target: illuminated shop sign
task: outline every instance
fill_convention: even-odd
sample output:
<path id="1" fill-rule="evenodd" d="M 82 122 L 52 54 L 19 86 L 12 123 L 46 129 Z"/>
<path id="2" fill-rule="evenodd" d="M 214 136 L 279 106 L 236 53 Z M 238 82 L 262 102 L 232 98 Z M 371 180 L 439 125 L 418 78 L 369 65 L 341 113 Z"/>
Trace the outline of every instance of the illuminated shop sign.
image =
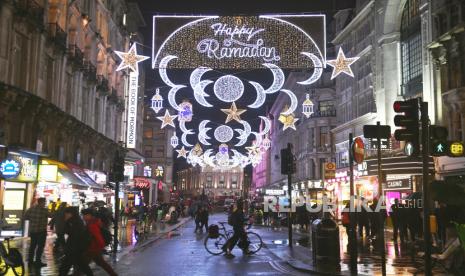
<path id="1" fill-rule="evenodd" d="M 39 181 L 48 181 L 55 182 L 57 181 L 58 173 L 58 166 L 56 165 L 39 165 Z"/>
<path id="2" fill-rule="evenodd" d="M 240 69 L 263 68 L 262 63 L 273 63 L 282 68 L 313 68 L 317 65 L 311 56 L 316 57 L 324 65 L 326 58 L 325 15 L 277 15 L 243 16 L 173 16 L 155 15 L 153 19 L 153 39 L 152 68 L 162 67 L 162 58 L 171 55 L 178 58 L 172 63 L 172 68 L 196 68 L 200 64 L 206 67 L 228 69 Z"/>
<path id="3" fill-rule="evenodd" d="M 137 118 L 138 96 L 138 74 L 132 71 L 129 75 L 129 87 L 127 107 L 128 116 L 127 117 L 127 138 L 126 142 L 127 144 L 127 148 L 136 148 L 137 134 L 136 132 L 137 128 Z"/>
<path id="4" fill-rule="evenodd" d="M 271 190 L 267 189 L 266 191 L 265 189 L 265 194 L 268 195 L 283 195 L 285 194 L 284 190 Z"/>
<path id="5" fill-rule="evenodd" d="M 8 179 L 12 181 L 29 182 L 35 182 L 37 179 L 38 161 L 38 157 L 35 155 L 22 152 L 11 152 L 8 156 L 7 160 L 13 161 L 19 164 L 19 171 L 15 176 L 13 170 L 16 170 L 15 165 L 9 164 L 10 165 L 5 164 L 5 168 L 10 175 Z M 5 177 L 4 173 L 2 173 L 3 177 Z"/>
<path id="6" fill-rule="evenodd" d="M 0 171 L 1 173 L 4 178 L 12 178 L 17 177 L 20 172 L 21 167 L 20 163 L 15 160 L 11 160 L 7 159 L 7 160 L 2 161 L 0 165 Z"/>

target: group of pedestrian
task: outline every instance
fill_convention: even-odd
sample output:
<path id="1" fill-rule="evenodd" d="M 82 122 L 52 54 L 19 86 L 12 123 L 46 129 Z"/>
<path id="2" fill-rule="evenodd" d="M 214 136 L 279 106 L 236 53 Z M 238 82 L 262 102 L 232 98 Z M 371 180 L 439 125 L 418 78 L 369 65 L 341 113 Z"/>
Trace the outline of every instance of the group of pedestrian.
<path id="1" fill-rule="evenodd" d="M 416 206 L 412 200 L 408 200 L 405 204 L 401 203 L 398 199 L 394 199 L 394 203 L 391 207 L 390 215 L 392 220 L 393 226 L 393 239 L 396 244 L 398 241 L 398 236 L 400 239 L 402 245 L 408 241 L 413 242 L 422 235 L 422 226 L 421 209 Z"/>
<path id="2" fill-rule="evenodd" d="M 52 214 L 46 206 L 46 202 L 45 198 L 38 198 L 36 204 L 26 211 L 24 219 L 29 221 L 29 235 L 31 240 L 28 257 L 28 265 L 40 267 L 47 265 L 42 262 L 42 257 L 47 235 L 48 218 L 52 217 L 52 225 L 57 233 L 57 244 L 63 247 L 64 255 L 59 270 L 59 275 L 67 275 L 72 267 L 75 274 L 83 273 L 86 275 L 93 275 L 92 271 L 89 266 L 90 262 L 95 262 L 99 266 L 103 268 L 109 275 L 117 275 L 116 273 L 103 257 L 103 251 L 108 242 L 104 235 L 104 230 L 110 222 L 106 221 L 108 216 L 107 211 L 93 209 L 93 208 L 83 209 L 81 218 L 78 207 L 68 207 L 66 203 L 60 203 L 60 207 Z"/>

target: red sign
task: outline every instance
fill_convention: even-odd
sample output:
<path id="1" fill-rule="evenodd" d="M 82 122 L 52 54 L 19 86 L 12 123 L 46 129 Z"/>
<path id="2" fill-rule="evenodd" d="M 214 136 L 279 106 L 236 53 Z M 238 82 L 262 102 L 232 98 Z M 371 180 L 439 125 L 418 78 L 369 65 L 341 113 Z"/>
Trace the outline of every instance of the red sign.
<path id="1" fill-rule="evenodd" d="M 364 158 L 365 150 L 365 146 L 362 138 L 358 137 L 354 139 L 352 146 L 352 155 L 354 160 L 357 164 L 361 164 L 363 162 Z"/>
<path id="2" fill-rule="evenodd" d="M 150 180 L 146 179 L 147 178 L 138 177 L 134 177 L 134 185 L 136 188 L 143 189 L 149 189 L 151 184 Z"/>

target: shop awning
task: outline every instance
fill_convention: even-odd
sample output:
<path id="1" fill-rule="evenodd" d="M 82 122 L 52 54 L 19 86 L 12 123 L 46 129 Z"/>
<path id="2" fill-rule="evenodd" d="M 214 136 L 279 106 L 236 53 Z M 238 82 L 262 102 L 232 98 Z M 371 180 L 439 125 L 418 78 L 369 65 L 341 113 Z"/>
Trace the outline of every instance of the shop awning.
<path id="1" fill-rule="evenodd" d="M 57 165 L 58 169 L 58 173 L 57 182 L 67 184 L 71 184 L 78 187 L 75 188 L 88 189 L 90 186 L 79 178 L 75 176 L 75 175 L 67 165 L 61 162 L 55 160 L 42 158 L 41 163 L 42 164 Z"/>
<path id="2" fill-rule="evenodd" d="M 84 169 L 77 165 L 68 163 L 67 165 L 75 176 L 91 188 L 98 189 L 103 189 L 103 186 L 98 184 L 86 173 Z"/>

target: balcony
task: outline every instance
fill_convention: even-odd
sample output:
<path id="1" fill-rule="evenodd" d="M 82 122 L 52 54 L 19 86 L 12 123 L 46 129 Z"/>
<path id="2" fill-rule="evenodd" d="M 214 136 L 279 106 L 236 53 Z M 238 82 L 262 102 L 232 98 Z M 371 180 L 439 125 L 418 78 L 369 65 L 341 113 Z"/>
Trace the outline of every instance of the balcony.
<path id="1" fill-rule="evenodd" d="M 310 117 L 311 118 L 331 117 L 336 117 L 336 110 L 334 109 L 329 110 L 319 111 L 319 110 L 314 112 Z"/>
<path id="2" fill-rule="evenodd" d="M 69 45 L 68 54 L 68 56 L 69 58 L 78 69 L 84 69 L 84 55 L 83 53 L 77 45 L 73 44 L 74 45 Z"/>
<path id="3" fill-rule="evenodd" d="M 65 31 L 57 24 L 59 23 L 49 23 L 48 26 L 49 26 L 48 31 L 49 29 L 49 36 L 52 41 L 63 50 L 67 49 L 66 45 L 67 35 Z"/>
<path id="4" fill-rule="evenodd" d="M 16 12 L 15 12 L 17 16 L 23 17 L 26 19 L 31 20 L 29 21 L 41 29 L 43 29 L 44 17 L 44 8 L 35 1 L 33 0 L 16 0 L 15 2 L 14 0 L 14 5 Z"/>
<path id="5" fill-rule="evenodd" d="M 88 81 L 95 82 L 97 81 L 96 72 L 96 67 L 89 61 L 84 61 L 83 63 L 84 75 L 87 79 Z"/>
<path id="6" fill-rule="evenodd" d="M 110 91 L 109 84 L 108 80 L 102 75 L 97 75 L 97 90 L 103 94 L 104 95 L 109 95 Z"/>

